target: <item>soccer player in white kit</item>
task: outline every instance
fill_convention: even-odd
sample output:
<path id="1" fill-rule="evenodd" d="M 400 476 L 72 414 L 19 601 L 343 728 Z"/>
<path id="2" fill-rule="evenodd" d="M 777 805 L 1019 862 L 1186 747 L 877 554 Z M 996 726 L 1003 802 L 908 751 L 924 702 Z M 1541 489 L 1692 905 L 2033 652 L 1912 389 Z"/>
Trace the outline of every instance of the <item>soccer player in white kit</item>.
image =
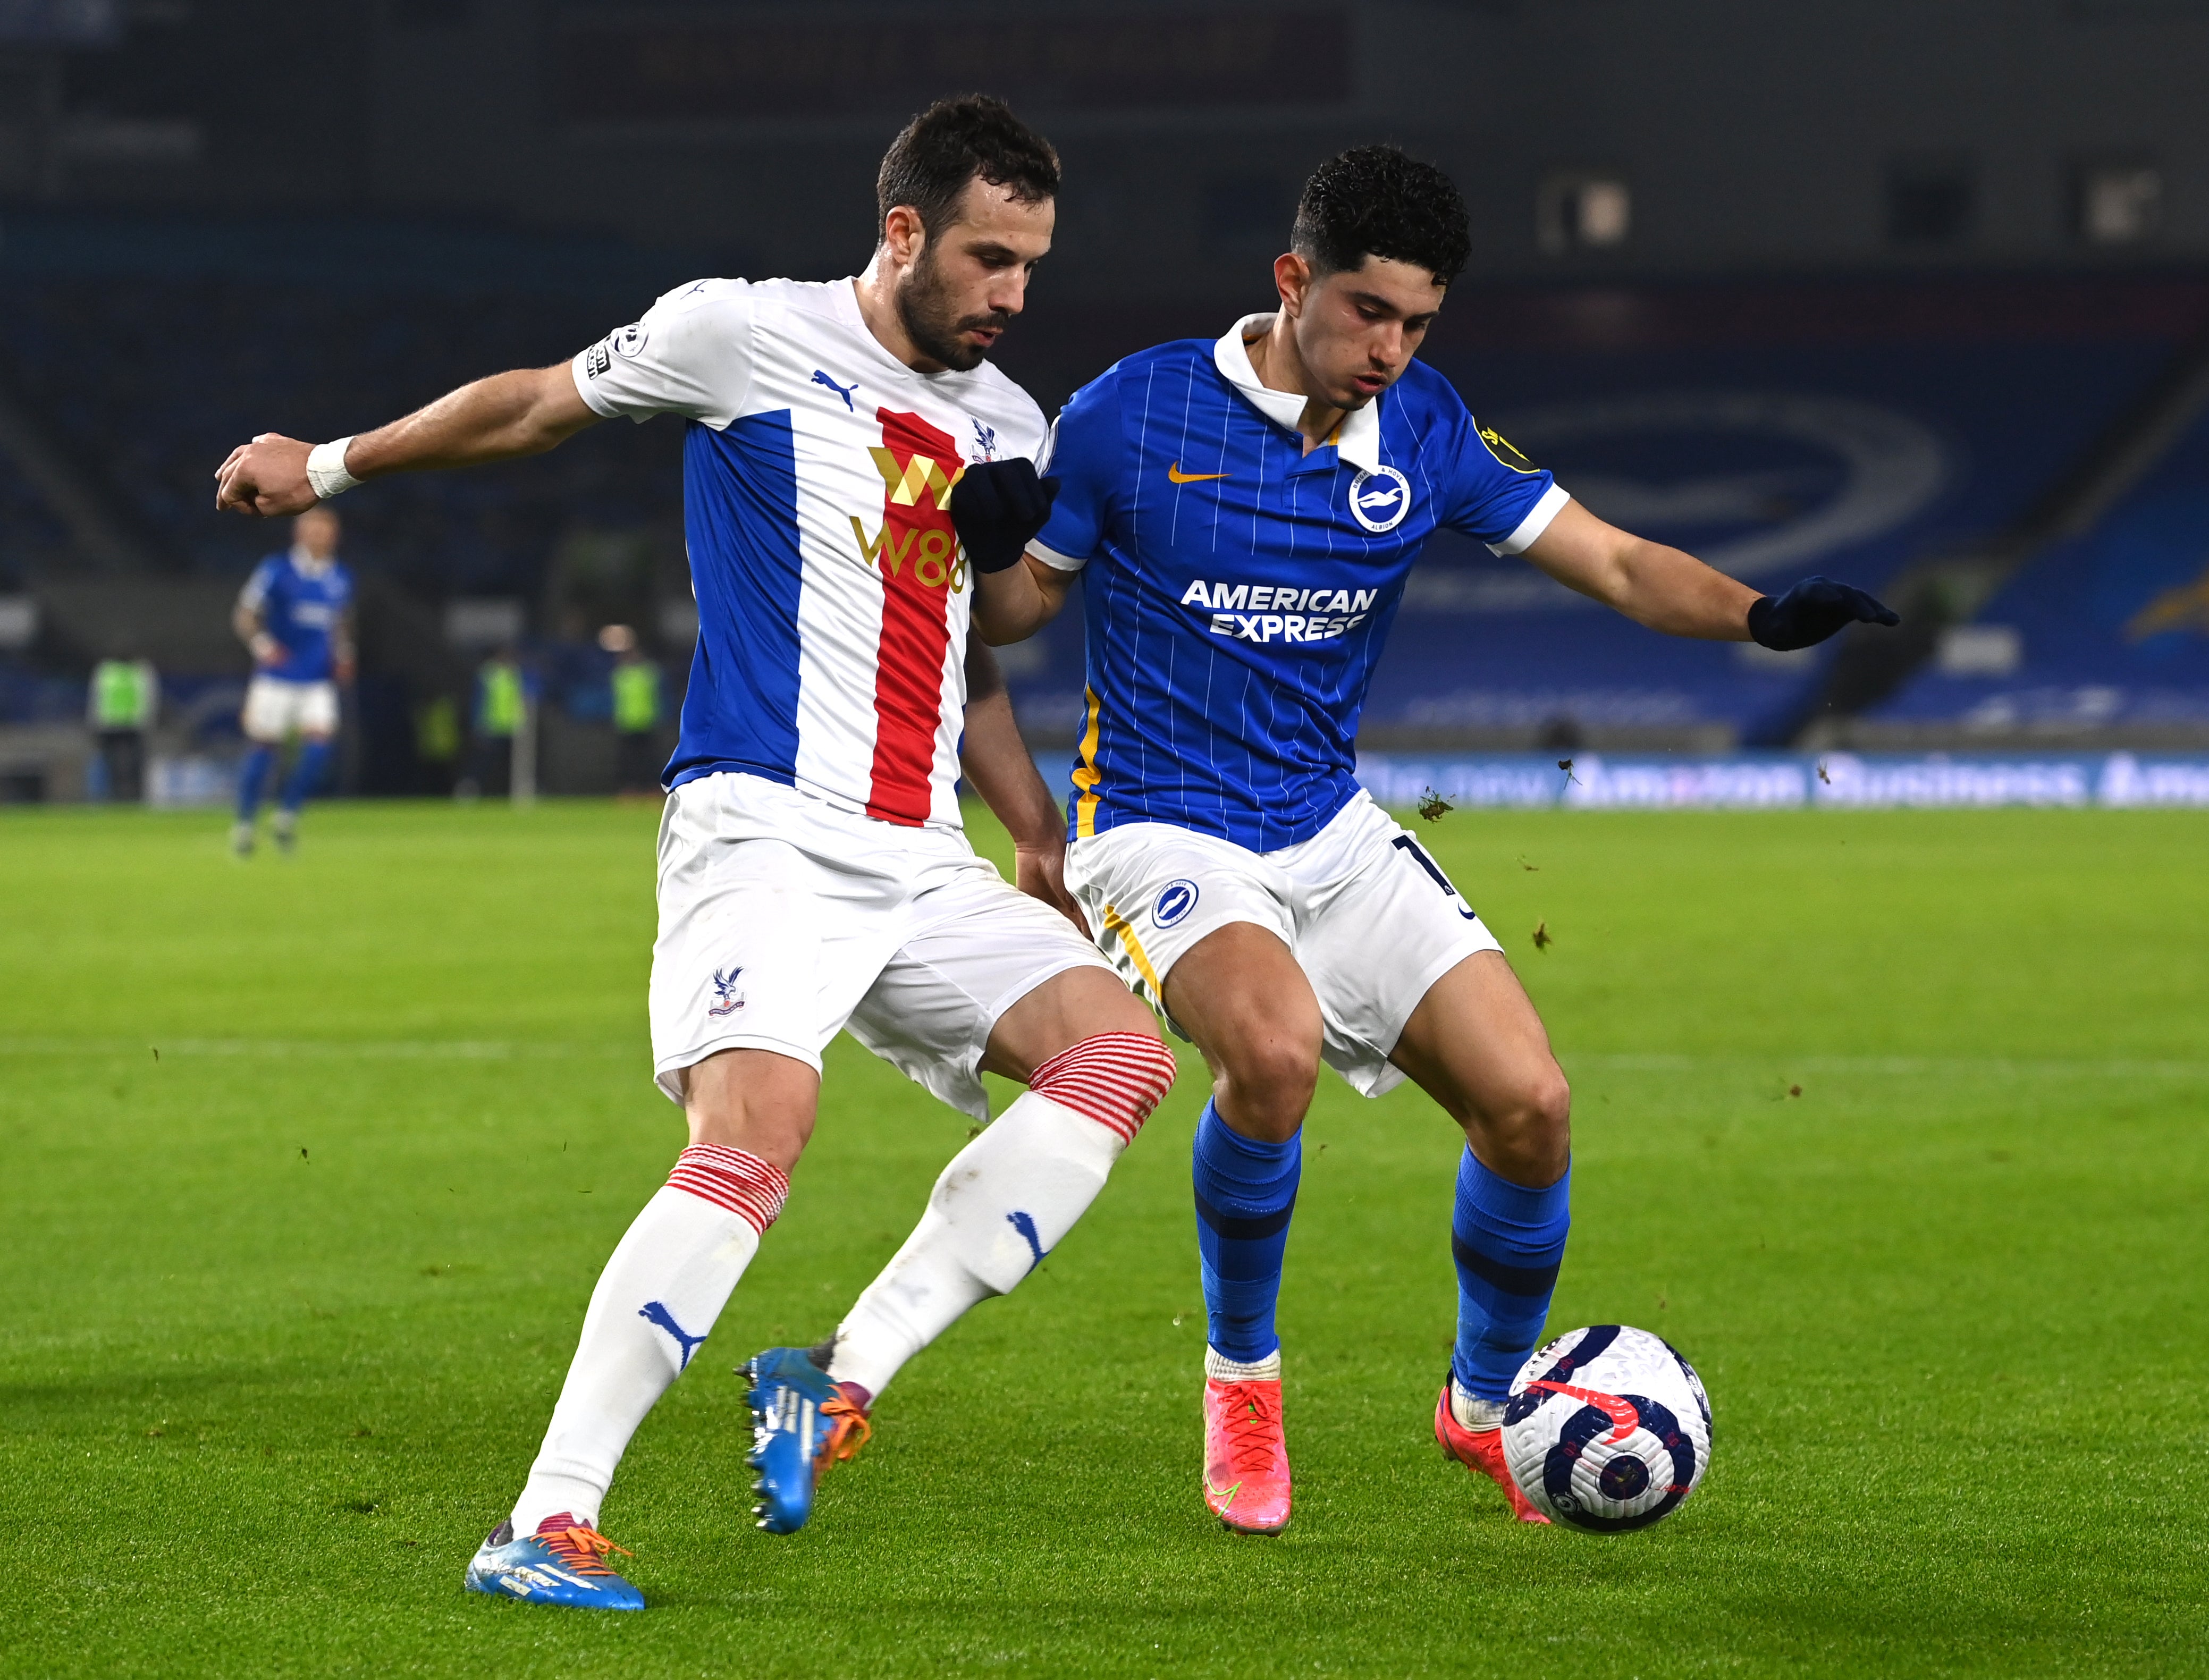
<path id="1" fill-rule="evenodd" d="M 976 1301 L 1011 1290 L 1077 1219 L 1172 1080 L 1174 1066 L 1147 1012 L 1060 910 L 1058 818 L 978 647 L 982 688 L 969 708 L 967 629 L 974 583 L 948 512 L 967 465 L 1039 449 L 1045 427 L 1034 402 L 984 360 L 1050 241 L 1059 169 L 1054 151 L 999 102 L 975 96 L 933 105 L 897 137 L 881 167 L 879 244 L 864 274 L 826 284 L 706 279 L 668 292 L 642 317 L 565 363 L 480 380 L 382 430 L 317 447 L 268 434 L 233 452 L 220 471 L 218 506 L 263 515 L 290 513 L 384 473 L 503 460 L 543 451 L 600 418 L 684 417 L 686 527 L 701 625 L 659 839 L 658 929 L 649 996 L 656 1083 L 686 1110 L 691 1143 L 617 1248 L 595 1287 L 575 1358 L 527 1486 L 467 1569 L 469 1588 L 549 1603 L 640 1609 L 642 1597 L 608 1564 L 599 1508 L 629 1436 L 705 1338 L 783 1203 L 815 1119 L 822 1047 L 842 1027 L 945 1101 L 985 1122 L 984 1069 L 1029 1087 L 948 1166 L 901 1260 L 906 1288 L 876 1327 L 862 1397 L 794 1349 L 751 1368 L 759 1451 L 802 1454 L 804 1500 L 817 1469 L 865 1438 L 865 1406 L 892 1371 Z M 966 773 L 1014 829 L 1030 895 L 1007 885 L 964 839 L 957 799 L 963 731 Z"/>

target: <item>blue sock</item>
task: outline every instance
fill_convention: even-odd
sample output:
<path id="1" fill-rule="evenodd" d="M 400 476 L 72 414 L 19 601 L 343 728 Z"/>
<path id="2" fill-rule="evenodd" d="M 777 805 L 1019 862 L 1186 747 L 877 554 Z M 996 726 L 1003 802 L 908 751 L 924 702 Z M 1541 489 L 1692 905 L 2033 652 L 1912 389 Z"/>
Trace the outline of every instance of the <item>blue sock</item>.
<path id="1" fill-rule="evenodd" d="M 332 756 L 332 744 L 322 740 L 303 741 L 296 762 L 282 789 L 279 803 L 284 810 L 297 813 L 310 793 L 319 791 L 325 770 Z"/>
<path id="2" fill-rule="evenodd" d="M 1200 1118 L 1195 1139 L 1193 1171 L 1202 1281 L 1207 1310 L 1209 1346 L 1228 1359 L 1245 1364 L 1261 1361 L 1279 1349 L 1275 1311 L 1288 1229 L 1300 1177 L 1301 1133 L 1278 1145 L 1246 1138 L 1226 1125 L 1209 1100 Z"/>
<path id="3" fill-rule="evenodd" d="M 1499 1401 L 1508 1398 L 1510 1382 L 1538 1343 L 1557 1277 L 1569 1226 L 1569 1170 L 1552 1186 L 1532 1189 L 1507 1182 L 1481 1164 L 1467 1147 L 1460 1164 L 1452 1226 L 1452 1248 L 1459 1280 L 1459 1323 L 1452 1369 L 1459 1387 L 1476 1397 Z"/>
<path id="4" fill-rule="evenodd" d="M 252 822 L 262 802 L 275 760 L 275 749 L 268 745 L 258 745 L 252 749 L 242 762 L 238 786 L 238 820 L 243 822 Z"/>

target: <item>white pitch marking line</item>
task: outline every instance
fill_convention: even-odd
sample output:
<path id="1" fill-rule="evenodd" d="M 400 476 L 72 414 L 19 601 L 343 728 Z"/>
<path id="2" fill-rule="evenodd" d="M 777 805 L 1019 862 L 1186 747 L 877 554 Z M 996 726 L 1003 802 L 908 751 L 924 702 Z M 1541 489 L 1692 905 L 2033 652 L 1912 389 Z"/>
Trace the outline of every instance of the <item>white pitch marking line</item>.
<path id="1" fill-rule="evenodd" d="M 1955 1057 L 1708 1056 L 1565 1053 L 1560 1058 L 1569 1064 L 1621 1072 L 1679 1073 L 1737 1069 L 1756 1071 L 1884 1075 L 1903 1076 L 1930 1075 L 1985 1075 L 2020 1076 L 2090 1076 L 2129 1078 L 2209 1078 L 2209 1062 L 2117 1058 L 2021 1058 Z"/>

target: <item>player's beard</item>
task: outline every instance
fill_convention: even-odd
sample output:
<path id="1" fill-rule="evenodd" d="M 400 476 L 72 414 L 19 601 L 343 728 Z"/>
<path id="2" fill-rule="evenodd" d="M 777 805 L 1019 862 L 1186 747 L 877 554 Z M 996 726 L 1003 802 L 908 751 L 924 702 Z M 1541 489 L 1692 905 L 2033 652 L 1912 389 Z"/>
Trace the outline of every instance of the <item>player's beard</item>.
<path id="1" fill-rule="evenodd" d="M 986 359 L 986 348 L 961 341 L 960 334 L 983 328 L 1005 329 L 1013 319 L 1008 312 L 996 311 L 960 316 L 955 314 L 955 301 L 935 261 L 933 250 L 924 245 L 920 259 L 894 297 L 900 320 L 913 346 L 924 356 L 954 370 L 971 370 Z"/>

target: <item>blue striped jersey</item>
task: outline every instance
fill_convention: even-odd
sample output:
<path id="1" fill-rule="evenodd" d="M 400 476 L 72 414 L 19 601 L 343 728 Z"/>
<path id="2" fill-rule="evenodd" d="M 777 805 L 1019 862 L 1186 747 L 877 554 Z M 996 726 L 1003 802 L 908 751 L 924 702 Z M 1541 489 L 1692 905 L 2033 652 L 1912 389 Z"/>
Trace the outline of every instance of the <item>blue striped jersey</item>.
<path id="1" fill-rule="evenodd" d="M 1311 838 L 1354 793 L 1354 739 L 1370 679 L 1412 563 L 1435 528 L 1447 525 L 1511 555 L 1536 541 L 1567 497 L 1473 415 L 1443 376 L 1418 362 L 1308 455 L 1296 426 L 1304 400 L 1259 384 L 1244 346 L 1272 317 L 1248 316 L 1218 341 L 1178 340 L 1126 358 L 1074 394 L 1056 422 L 1045 470 L 1061 484 L 1052 515 L 1030 551 L 1056 569 L 1083 573 L 1086 678 L 1068 827 L 1077 840 L 1129 822 L 1170 822 L 1266 852 Z"/>
<path id="2" fill-rule="evenodd" d="M 293 683 L 329 682 L 334 674 L 336 631 L 352 605 L 353 585 L 348 569 L 334 558 L 318 562 L 301 545 L 268 557 L 258 564 L 241 590 L 239 604 L 260 615 L 262 627 L 284 651 L 280 661 L 260 668 L 259 674 Z"/>

